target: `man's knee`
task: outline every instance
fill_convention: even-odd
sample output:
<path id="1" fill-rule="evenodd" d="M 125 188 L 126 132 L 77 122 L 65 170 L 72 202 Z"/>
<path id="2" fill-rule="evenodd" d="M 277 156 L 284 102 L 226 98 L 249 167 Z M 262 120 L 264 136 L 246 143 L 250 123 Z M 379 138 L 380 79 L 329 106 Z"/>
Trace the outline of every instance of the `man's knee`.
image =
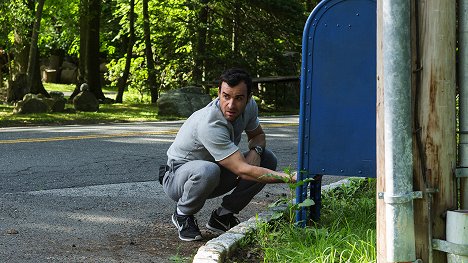
<path id="1" fill-rule="evenodd" d="M 265 168 L 267 168 L 271 170 L 276 170 L 277 166 L 277 158 L 275 154 L 271 151 L 269 149 L 265 149 L 264 154 L 263 152 L 262 160 L 260 165 Z"/>
<path id="2" fill-rule="evenodd" d="M 193 166 L 193 168 L 191 172 L 192 176 L 191 180 L 196 181 L 200 181 L 208 187 L 211 187 L 216 186 L 219 184 L 221 171 L 219 166 L 217 164 L 210 162 L 205 161 L 201 164 L 198 164 Z"/>

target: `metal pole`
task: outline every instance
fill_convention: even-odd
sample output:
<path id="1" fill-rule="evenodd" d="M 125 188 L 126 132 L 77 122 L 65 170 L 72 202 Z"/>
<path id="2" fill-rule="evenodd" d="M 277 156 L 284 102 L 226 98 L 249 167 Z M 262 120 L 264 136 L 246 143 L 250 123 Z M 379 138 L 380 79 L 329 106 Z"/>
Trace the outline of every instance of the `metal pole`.
<path id="1" fill-rule="evenodd" d="M 386 219 L 386 240 L 387 262 L 408 262 L 416 260 L 415 249 L 414 218 L 413 206 L 412 149 L 411 98 L 411 25 L 410 17 L 411 13 L 410 0 L 383 0 L 383 51 L 384 97 L 384 133 L 385 163 L 385 191 L 384 196 Z"/>
<path id="2" fill-rule="evenodd" d="M 459 44 L 459 53 L 458 57 L 459 61 L 459 98 L 459 126 L 460 130 L 458 151 L 459 155 L 459 166 L 464 168 L 468 167 L 468 9 L 468 0 L 459 0 Z M 461 186 L 461 201 L 460 199 L 461 209 L 468 209 L 468 177 L 460 177 Z"/>

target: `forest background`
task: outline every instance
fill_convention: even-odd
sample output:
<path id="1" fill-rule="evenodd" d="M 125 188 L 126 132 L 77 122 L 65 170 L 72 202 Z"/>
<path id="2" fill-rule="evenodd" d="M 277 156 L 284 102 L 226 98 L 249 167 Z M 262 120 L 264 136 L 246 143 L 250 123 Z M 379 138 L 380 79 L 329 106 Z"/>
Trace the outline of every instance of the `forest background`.
<path id="1" fill-rule="evenodd" d="M 21 100 L 26 93 L 49 95 L 43 85 L 43 81 L 73 84 L 77 86 L 70 98 L 77 94 L 82 83 L 88 83 L 91 90 L 101 102 L 107 100 L 102 90 L 103 86 L 111 86 L 117 91 L 115 102 L 122 102 L 126 91 L 133 90 L 146 95 L 140 98 L 140 103 L 155 103 L 162 92 L 186 86 L 203 86 L 208 94 L 214 82 L 223 70 L 230 67 L 242 67 L 248 70 L 253 77 L 292 76 L 293 81 L 287 82 L 268 81 L 256 86 L 254 94 L 261 97 L 265 104 L 276 104 L 275 109 L 279 106 L 298 105 L 302 31 L 308 15 L 319 0 L 222 0 L 218 1 L 200 0 L 75 0 L 68 1 L 54 0 L 0 0 L 0 90 L 5 90 L 3 100 L 9 103 Z M 77 65 L 72 81 L 60 79 L 61 71 L 68 70 L 64 65 Z"/>

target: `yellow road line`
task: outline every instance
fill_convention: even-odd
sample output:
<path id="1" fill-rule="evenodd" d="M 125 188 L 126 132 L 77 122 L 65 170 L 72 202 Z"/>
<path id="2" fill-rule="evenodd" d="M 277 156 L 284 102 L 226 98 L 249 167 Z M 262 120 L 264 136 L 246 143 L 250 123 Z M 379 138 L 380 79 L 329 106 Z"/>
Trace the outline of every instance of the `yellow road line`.
<path id="1" fill-rule="evenodd" d="M 149 135 L 173 135 L 178 133 L 178 129 L 173 129 L 171 130 L 160 131 L 144 132 L 130 132 L 126 133 L 106 134 L 94 134 L 75 136 L 64 136 L 44 138 L 28 138 L 20 139 L 4 140 L 0 140 L 0 144 L 30 143 L 39 142 L 65 141 L 74 140 L 95 139 L 104 138 L 127 137 L 135 137 Z M 262 127 L 269 128 L 277 127 L 298 126 L 298 123 L 262 123 Z"/>
<path id="2" fill-rule="evenodd" d="M 39 138 L 26 138 L 22 139 L 4 140 L 0 140 L 0 144 L 28 143 L 37 142 L 65 141 L 70 140 L 78 140 L 91 139 L 104 138 L 127 137 L 134 137 L 148 135 L 171 135 L 176 134 L 178 130 L 165 130 L 167 131 L 144 132 L 130 132 L 126 133 L 108 134 L 95 134 L 75 136 L 63 136 L 59 137 Z"/>

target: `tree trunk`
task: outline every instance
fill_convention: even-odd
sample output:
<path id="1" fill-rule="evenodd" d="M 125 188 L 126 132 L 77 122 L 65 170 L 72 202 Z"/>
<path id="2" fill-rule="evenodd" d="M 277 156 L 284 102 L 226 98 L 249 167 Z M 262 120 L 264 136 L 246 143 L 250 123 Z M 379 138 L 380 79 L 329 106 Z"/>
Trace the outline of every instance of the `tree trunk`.
<path id="1" fill-rule="evenodd" d="M 27 87 L 27 78 L 26 74 L 28 66 L 30 39 L 32 33 L 30 30 L 33 26 L 32 24 L 23 27 L 27 29 L 23 29 L 21 25 L 14 28 L 14 49 L 13 47 L 14 57 L 12 69 L 10 73 L 11 78 L 8 80 L 7 97 L 7 102 L 13 102 L 21 100 L 26 93 Z M 30 10 L 34 10 L 34 2 L 29 1 L 24 4 L 26 4 Z"/>
<path id="2" fill-rule="evenodd" d="M 37 46 L 40 27 L 43 8 L 45 0 L 39 0 L 37 6 L 35 17 L 35 22 L 33 28 L 30 44 L 28 64 L 27 73 L 28 79 L 27 92 L 32 91 L 33 87 L 33 81 L 35 77 L 35 71 L 40 69 L 36 66 L 38 66 L 38 46 Z"/>
<path id="3" fill-rule="evenodd" d="M 21 100 L 26 93 L 43 94 L 49 98 L 49 95 L 42 85 L 39 63 L 39 55 L 37 51 L 37 42 L 43 6 L 45 0 L 41 0 L 38 4 L 37 11 L 35 5 L 35 1 L 30 0 L 25 3 L 31 11 L 36 16 L 34 24 L 26 25 L 27 30 L 15 29 L 14 40 L 14 45 L 15 55 L 13 68 L 10 72 L 11 80 L 10 78 L 7 93 L 7 101 L 10 102 Z"/>
<path id="4" fill-rule="evenodd" d="M 415 200 L 415 218 L 419 220 L 415 227 L 417 257 L 427 263 L 431 251 L 430 242 L 431 238 L 440 239 L 445 239 L 445 212 L 456 207 L 454 172 L 456 163 L 455 116 L 456 78 L 455 73 L 456 57 L 456 5 L 450 0 L 428 0 L 423 3 L 418 1 L 415 10 L 419 14 L 416 18 L 418 23 L 417 37 L 420 41 L 416 48 L 420 57 L 416 64 L 421 65 L 420 70 L 416 71 L 419 75 L 414 99 L 418 106 L 414 114 L 419 127 L 414 127 L 417 132 L 416 139 L 421 146 L 413 152 L 420 152 L 414 158 L 415 165 L 414 170 L 415 186 L 425 193 L 424 198 Z M 433 254 L 433 262 L 446 262 L 446 254 L 434 249 Z M 427 194 L 431 189 L 437 189 L 436 194 Z"/>
<path id="5" fill-rule="evenodd" d="M 194 56 L 195 64 L 194 62 L 193 77 L 193 81 L 196 83 L 201 83 L 203 80 L 204 69 L 206 53 L 206 40 L 207 34 L 208 12 L 208 0 L 201 0 L 201 7 L 198 11 L 197 31 L 196 36 L 197 34 L 197 43 Z M 209 87 L 207 92 L 209 94 Z"/>
<path id="6" fill-rule="evenodd" d="M 150 27 L 148 9 L 148 0 L 143 0 L 143 16 L 144 20 L 143 24 L 145 43 L 145 52 L 147 64 L 148 76 L 148 84 L 150 89 L 151 95 L 151 103 L 156 103 L 158 99 L 158 94 L 157 74 L 154 63 L 152 48 L 151 42 Z"/>
<path id="7" fill-rule="evenodd" d="M 90 87 L 90 91 L 95 95 L 98 100 L 104 100 L 105 97 L 102 91 L 100 80 L 100 72 L 99 68 L 100 62 L 100 56 L 99 52 L 100 46 L 100 38 L 99 40 L 100 26 L 101 0 L 88 0 L 88 19 L 86 54 L 87 61 L 86 65 L 86 69 L 87 83 Z"/>
<path id="8" fill-rule="evenodd" d="M 87 63 L 87 52 L 86 47 L 87 49 L 88 15 L 88 0 L 80 0 L 80 16 L 79 20 L 80 28 L 80 44 L 79 61 L 78 82 L 73 92 L 70 97 L 72 100 L 80 91 L 80 86 L 87 81 L 86 73 L 87 71 L 86 67 Z"/>
<path id="9" fill-rule="evenodd" d="M 49 93 L 45 89 L 42 83 L 42 79 L 40 69 L 39 56 L 40 55 L 36 53 L 36 58 L 33 63 L 35 63 L 34 69 L 32 72 L 31 80 L 30 80 L 32 85 L 31 88 L 30 93 L 37 94 L 41 94 L 47 97 L 50 97 Z"/>
<path id="10" fill-rule="evenodd" d="M 118 103 L 122 103 L 123 99 L 123 94 L 128 80 L 131 63 L 132 58 L 132 54 L 134 42 L 135 35 L 134 32 L 134 0 L 130 0 L 129 26 L 129 36 L 127 49 L 126 60 L 124 71 L 122 77 L 119 78 L 117 84 L 118 92 L 116 98 L 116 102 Z"/>

